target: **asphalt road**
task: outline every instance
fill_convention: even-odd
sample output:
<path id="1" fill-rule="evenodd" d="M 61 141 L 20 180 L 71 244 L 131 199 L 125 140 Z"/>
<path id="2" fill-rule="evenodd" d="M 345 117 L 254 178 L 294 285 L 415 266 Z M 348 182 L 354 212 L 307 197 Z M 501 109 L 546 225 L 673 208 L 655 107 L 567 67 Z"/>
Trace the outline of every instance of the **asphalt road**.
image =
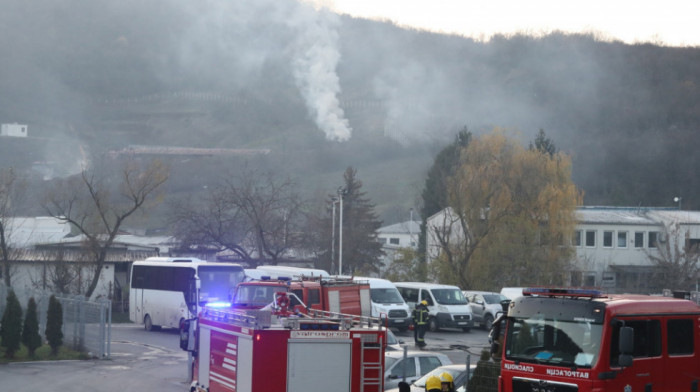
<path id="1" fill-rule="evenodd" d="M 180 350 L 177 330 L 165 330 L 147 333 L 142 326 L 131 324 L 113 324 L 112 329 L 111 358 L 82 361 L 29 362 L 0 365 L 0 391 L 39 391 L 104 392 L 147 391 L 156 392 L 187 391 L 189 384 L 187 380 L 187 353 Z M 428 332 L 426 336 L 427 349 L 445 353 L 456 363 L 466 363 L 467 355 L 471 355 L 471 364 L 476 362 L 482 349 L 488 347 L 486 331 L 473 328 L 470 332 L 452 331 Z M 398 338 L 405 341 L 410 350 L 414 349 L 412 331 L 403 333 L 395 332 Z"/>

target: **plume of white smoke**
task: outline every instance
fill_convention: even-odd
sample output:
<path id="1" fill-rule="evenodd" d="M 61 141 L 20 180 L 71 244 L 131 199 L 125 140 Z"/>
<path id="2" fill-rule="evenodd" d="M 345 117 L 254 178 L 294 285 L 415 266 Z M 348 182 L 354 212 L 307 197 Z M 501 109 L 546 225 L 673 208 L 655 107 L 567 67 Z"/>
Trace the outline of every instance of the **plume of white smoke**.
<path id="1" fill-rule="evenodd" d="M 337 29 L 339 22 L 338 15 L 323 9 L 317 10 L 307 5 L 301 5 L 287 22 L 298 34 L 292 48 L 293 73 L 296 84 L 302 95 L 310 115 L 314 120 L 316 124 L 325 134 L 327 139 L 337 141 L 345 141 L 349 139 L 352 131 L 342 109 L 339 104 L 338 95 L 341 91 L 339 79 L 336 72 L 336 68 L 340 58 L 338 47 L 338 34 Z"/>

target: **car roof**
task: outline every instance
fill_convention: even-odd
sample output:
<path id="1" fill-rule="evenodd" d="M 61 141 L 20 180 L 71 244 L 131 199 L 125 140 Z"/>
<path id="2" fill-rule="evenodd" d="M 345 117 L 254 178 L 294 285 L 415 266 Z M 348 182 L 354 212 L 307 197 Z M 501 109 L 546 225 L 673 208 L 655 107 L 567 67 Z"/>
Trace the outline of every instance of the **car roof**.
<path id="1" fill-rule="evenodd" d="M 446 355 L 442 353 L 437 352 L 425 351 L 407 351 L 407 356 L 435 356 L 446 357 Z M 390 352 L 385 352 L 385 356 L 396 358 L 403 357 L 404 353 L 403 351 L 392 351 Z"/>
<path id="2" fill-rule="evenodd" d="M 465 290 L 464 289 L 463 293 L 476 294 L 482 294 L 480 295 L 489 294 L 499 295 L 501 294 L 497 292 L 483 291 Z"/>

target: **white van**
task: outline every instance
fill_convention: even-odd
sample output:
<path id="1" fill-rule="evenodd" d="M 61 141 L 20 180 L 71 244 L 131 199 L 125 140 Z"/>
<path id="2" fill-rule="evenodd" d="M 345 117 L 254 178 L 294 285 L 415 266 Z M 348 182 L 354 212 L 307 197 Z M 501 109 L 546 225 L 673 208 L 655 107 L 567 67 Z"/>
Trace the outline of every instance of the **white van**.
<path id="1" fill-rule="evenodd" d="M 430 316 L 429 325 L 429 331 L 436 331 L 442 328 L 460 328 L 465 332 L 470 330 L 474 325 L 473 315 L 467 301 L 459 287 L 450 285 L 435 284 L 418 282 L 396 282 L 395 285 L 404 299 L 412 309 L 415 308 L 416 304 L 424 300 L 428 302 L 428 308 Z"/>
<path id="2" fill-rule="evenodd" d="M 401 332 L 407 331 L 411 323 L 411 312 L 409 307 L 393 283 L 388 280 L 377 278 L 357 277 L 353 277 L 353 281 L 369 282 L 370 290 L 371 312 L 371 316 L 378 318 L 385 314 L 388 319 L 388 326 L 397 328 Z"/>

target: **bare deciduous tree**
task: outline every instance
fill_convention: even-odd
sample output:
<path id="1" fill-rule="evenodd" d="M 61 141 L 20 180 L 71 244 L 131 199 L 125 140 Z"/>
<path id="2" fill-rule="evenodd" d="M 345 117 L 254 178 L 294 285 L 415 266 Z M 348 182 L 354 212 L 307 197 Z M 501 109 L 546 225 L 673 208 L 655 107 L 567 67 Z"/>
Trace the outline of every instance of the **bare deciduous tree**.
<path id="1" fill-rule="evenodd" d="M 49 215 L 74 226 L 84 237 L 84 247 L 91 254 L 95 269 L 85 293 L 87 297 L 91 296 L 97 286 L 108 252 L 125 220 L 141 209 L 152 199 L 158 199 L 158 193 L 168 177 L 168 168 L 161 162 L 156 160 L 144 165 L 131 160 L 118 168 L 119 172 L 112 176 L 96 169 L 84 170 L 80 175 L 59 183 L 45 199 L 44 206 Z"/>
<path id="2" fill-rule="evenodd" d="M 304 219 L 302 200 L 295 188 L 295 184 L 290 178 L 279 178 L 269 173 L 262 174 L 254 171 L 245 171 L 235 178 L 227 180 L 221 185 L 213 187 L 205 200 L 197 205 L 189 202 L 179 203 L 172 208 L 170 218 L 176 236 L 184 246 L 193 249 L 203 246 L 219 251 L 230 250 L 251 266 L 267 263 L 274 264 L 292 248 L 300 244 L 301 225 Z"/>
<path id="3" fill-rule="evenodd" d="M 700 278 L 700 244 L 690 240 L 690 234 L 688 230 L 684 231 L 679 223 L 670 223 L 661 234 L 666 239 L 663 241 L 657 241 L 656 253 L 652 248 L 645 251 L 647 256 L 652 263 L 658 266 L 660 270 L 659 283 L 659 287 L 673 289 L 687 290 L 693 288 L 697 283 Z"/>

